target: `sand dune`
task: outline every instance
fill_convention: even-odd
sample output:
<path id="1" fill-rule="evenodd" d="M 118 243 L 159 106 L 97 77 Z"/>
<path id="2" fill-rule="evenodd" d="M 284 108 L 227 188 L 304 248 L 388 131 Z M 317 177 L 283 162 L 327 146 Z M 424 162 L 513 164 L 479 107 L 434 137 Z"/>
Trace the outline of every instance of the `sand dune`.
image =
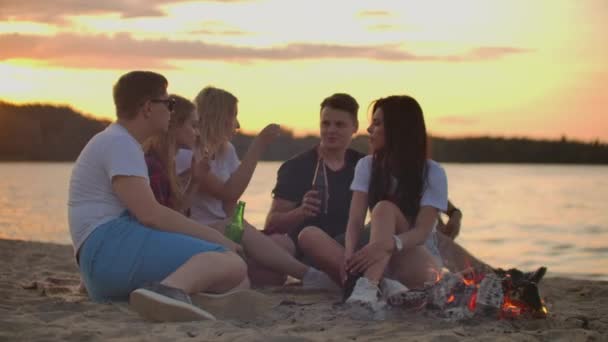
<path id="1" fill-rule="evenodd" d="M 72 257 L 71 246 L 7 240 L 0 240 L 0 341 L 25 340 L 29 341 L 58 340 L 75 341 L 94 340 L 145 341 L 153 340 L 216 341 L 329 341 L 406 340 L 429 341 L 454 341 L 468 339 L 495 341 L 558 341 L 597 341 L 608 340 L 608 282 L 576 280 L 564 278 L 552 278 L 550 272 L 541 284 L 541 293 L 550 312 L 548 319 L 527 319 L 507 320 L 483 319 L 455 322 L 440 319 L 430 311 L 412 311 L 397 309 L 389 310 L 383 320 L 373 320 L 347 309 L 339 303 L 339 294 L 305 291 L 298 287 L 264 289 L 257 300 L 255 309 L 249 303 L 221 313 L 224 320 L 182 323 L 152 323 L 144 321 L 125 304 L 95 304 L 77 290 L 79 279 Z"/>

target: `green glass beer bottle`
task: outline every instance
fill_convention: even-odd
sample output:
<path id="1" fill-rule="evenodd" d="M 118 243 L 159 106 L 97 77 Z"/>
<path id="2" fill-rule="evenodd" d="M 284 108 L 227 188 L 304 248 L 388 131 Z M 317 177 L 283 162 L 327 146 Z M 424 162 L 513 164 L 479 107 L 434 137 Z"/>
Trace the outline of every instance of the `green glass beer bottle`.
<path id="1" fill-rule="evenodd" d="M 230 222 L 225 229 L 225 236 L 229 239 L 236 243 L 240 244 L 241 242 L 244 230 L 244 216 L 245 202 L 239 201 L 235 209 Z"/>

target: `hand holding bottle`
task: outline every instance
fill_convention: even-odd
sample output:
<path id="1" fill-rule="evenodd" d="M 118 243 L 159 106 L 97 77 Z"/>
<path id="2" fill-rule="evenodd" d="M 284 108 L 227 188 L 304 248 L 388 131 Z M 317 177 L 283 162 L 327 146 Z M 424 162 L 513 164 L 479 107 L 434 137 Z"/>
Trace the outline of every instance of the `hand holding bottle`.
<path id="1" fill-rule="evenodd" d="M 321 206 L 321 200 L 319 199 L 319 195 L 317 191 L 313 189 L 305 193 L 300 206 L 299 209 L 303 214 L 304 216 L 309 217 L 315 217 L 319 214 Z"/>
<path id="2" fill-rule="evenodd" d="M 323 158 L 319 158 L 315 171 L 312 182 L 312 188 L 316 193 L 316 195 L 319 201 L 319 214 L 327 214 L 328 212 L 329 188 L 328 189 L 327 173 L 325 163 Z"/>

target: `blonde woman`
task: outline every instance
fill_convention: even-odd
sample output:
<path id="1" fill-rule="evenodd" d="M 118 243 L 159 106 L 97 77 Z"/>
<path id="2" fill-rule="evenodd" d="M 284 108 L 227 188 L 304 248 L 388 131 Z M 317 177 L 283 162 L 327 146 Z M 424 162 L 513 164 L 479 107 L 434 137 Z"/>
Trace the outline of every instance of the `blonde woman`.
<path id="1" fill-rule="evenodd" d="M 200 143 L 199 149 L 208 153 L 210 171 L 202 175 L 198 191 L 194 196 L 191 209 L 191 217 L 200 223 L 213 227 L 222 233 L 231 215 L 238 200 L 244 192 L 250 181 L 256 166 L 263 153 L 279 134 L 280 128 L 277 124 L 270 124 L 263 129 L 253 141 L 243 159 L 239 160 L 234 147 L 230 142 L 239 126 L 238 117 L 238 99 L 228 91 L 213 87 L 206 87 L 200 91 L 194 102 L 199 116 Z M 247 258 L 250 280 L 254 286 L 281 285 L 285 282 L 287 275 L 302 280 L 303 286 L 309 288 L 337 288 L 336 284 L 325 274 L 296 260 L 293 256 L 267 236 L 248 223 L 242 238 L 242 245 Z M 176 159 L 177 174 L 183 174 L 190 171 L 192 152 L 187 150 L 180 150 Z"/>

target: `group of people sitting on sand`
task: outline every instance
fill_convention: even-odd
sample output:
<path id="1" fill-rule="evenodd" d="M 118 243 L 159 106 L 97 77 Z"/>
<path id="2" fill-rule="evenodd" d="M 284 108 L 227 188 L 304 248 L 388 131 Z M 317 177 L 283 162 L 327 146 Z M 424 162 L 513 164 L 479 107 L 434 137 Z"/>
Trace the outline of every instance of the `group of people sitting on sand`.
<path id="1" fill-rule="evenodd" d="M 320 107 L 320 144 L 285 161 L 279 168 L 271 206 L 264 227 L 255 227 L 246 222 L 240 244 L 223 235 L 237 202 L 247 188 L 258 162 L 265 151 L 280 136 L 280 125 L 270 123 L 255 138 L 240 161 L 230 141 L 239 127 L 237 98 L 226 90 L 210 87 L 203 88 L 193 101 L 167 92 L 168 80 L 160 74 L 147 71 L 132 71 L 120 77 L 113 89 L 117 120 L 89 141 L 75 163 L 70 180 L 68 211 L 70 232 L 82 280 L 91 299 L 103 302 L 128 300 L 132 308 L 145 318 L 158 321 L 210 319 L 212 315 L 192 302 L 192 297 L 202 293 L 228 296 L 248 287 L 281 286 L 289 276 L 301 281 L 302 287 L 310 289 L 340 290 L 351 275 L 359 275 L 346 301 L 375 308 L 410 289 L 420 288 L 443 267 L 456 271 L 469 267 L 484 270 L 490 267 L 476 259 L 454 241 L 460 229 L 461 211 L 448 200 L 447 176 L 441 165 L 430 159 L 423 111 L 415 99 L 406 95 L 389 96 L 373 101 L 371 122 L 368 128 L 371 155 L 366 155 L 349 148 L 353 136 L 358 130 L 358 102 L 348 94 L 336 93 L 323 100 Z M 319 161 L 326 170 L 326 208 L 321 210 L 320 194 L 311 186 Z M 448 215 L 448 221 L 443 224 L 442 215 Z"/>

